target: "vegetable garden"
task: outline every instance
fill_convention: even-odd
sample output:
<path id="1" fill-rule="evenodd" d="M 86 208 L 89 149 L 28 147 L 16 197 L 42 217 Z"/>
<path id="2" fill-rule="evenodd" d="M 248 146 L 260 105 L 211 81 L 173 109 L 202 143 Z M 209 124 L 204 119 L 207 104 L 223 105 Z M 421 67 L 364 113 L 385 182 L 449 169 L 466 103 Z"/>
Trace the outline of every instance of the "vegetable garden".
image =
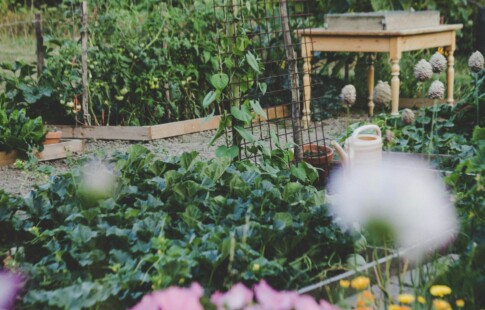
<path id="1" fill-rule="evenodd" d="M 37 44 L 36 54 L 22 59 L 0 54 L 0 163 L 13 163 L 0 169 L 2 185 L 8 182 L 7 173 L 24 173 L 36 183 L 28 193 L 11 192 L 11 187 L 0 188 L 0 309 L 458 309 L 482 309 L 485 304 L 485 222 L 485 134 L 484 127 L 485 76 L 483 51 L 477 51 L 481 30 L 477 26 L 483 1 L 259 1 L 197 0 L 193 1 L 101 0 L 0 1 L 0 42 L 7 45 Z M 413 106 L 401 107 L 398 115 L 390 115 L 391 87 L 389 57 L 381 54 L 313 52 L 310 90 L 304 88 L 305 59 L 301 52 L 314 46 L 301 41 L 295 30 L 323 27 L 325 14 L 409 10 L 438 10 L 443 23 L 461 23 L 454 57 L 442 49 L 424 49 L 401 56 L 401 97 L 413 98 Z M 66 131 L 72 127 L 72 138 L 82 138 L 80 154 L 45 143 L 49 132 Z M 449 106 L 444 99 L 445 73 L 449 59 L 455 62 L 455 103 Z M 370 62 L 374 64 L 378 82 L 369 98 L 365 78 Z M 118 131 L 117 139 L 136 140 L 108 152 L 109 142 L 98 141 Z M 183 148 L 181 140 L 208 138 L 200 150 Z M 375 116 L 362 117 L 369 99 L 376 103 Z M 41 165 L 42 152 L 65 158 Z M 375 131 L 357 136 L 363 125 Z M 184 134 L 213 129 L 201 135 Z M 177 134 L 179 138 L 156 141 Z"/>

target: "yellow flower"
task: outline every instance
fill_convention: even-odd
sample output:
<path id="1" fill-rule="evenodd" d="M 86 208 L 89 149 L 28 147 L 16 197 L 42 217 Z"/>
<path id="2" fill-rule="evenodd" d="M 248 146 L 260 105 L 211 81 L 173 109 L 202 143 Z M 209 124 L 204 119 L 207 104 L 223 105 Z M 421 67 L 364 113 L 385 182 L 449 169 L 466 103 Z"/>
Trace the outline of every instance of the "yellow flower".
<path id="1" fill-rule="evenodd" d="M 388 310 L 411 310 L 411 308 L 406 306 L 397 305 L 395 304 L 391 304 L 390 306 L 389 304 Z"/>
<path id="2" fill-rule="evenodd" d="M 256 263 L 252 266 L 252 271 L 254 272 L 258 272 L 260 269 L 260 264 Z"/>
<path id="3" fill-rule="evenodd" d="M 367 301 L 373 302 L 375 299 L 374 295 L 373 294 L 370 290 L 366 290 L 361 293 L 361 296 L 362 300 Z"/>
<path id="4" fill-rule="evenodd" d="M 456 306 L 459 308 L 463 308 L 465 304 L 465 301 L 463 299 L 460 299 L 456 300 Z"/>
<path id="5" fill-rule="evenodd" d="M 351 281 L 351 287 L 358 290 L 362 290 L 366 288 L 370 285 L 370 280 L 368 277 L 360 276 Z"/>
<path id="6" fill-rule="evenodd" d="M 400 294 L 398 297 L 398 301 L 401 303 L 406 304 L 410 304 L 414 302 L 415 301 L 415 297 L 413 295 L 409 294 Z"/>
<path id="7" fill-rule="evenodd" d="M 344 288 L 348 288 L 350 285 L 350 281 L 346 280 L 341 280 L 339 281 L 340 287 Z"/>
<path id="8" fill-rule="evenodd" d="M 441 299 L 436 299 L 434 300 L 433 301 L 433 309 L 438 310 L 452 310 L 452 308 L 450 304 L 446 301 Z"/>
<path id="9" fill-rule="evenodd" d="M 418 298 L 417 299 L 420 304 L 425 304 L 426 303 L 426 299 L 422 296 L 418 296 Z"/>
<path id="10" fill-rule="evenodd" d="M 431 287 L 430 290 L 431 295 L 439 297 L 442 297 L 446 295 L 451 294 L 451 288 L 447 286 L 443 285 L 435 285 Z"/>

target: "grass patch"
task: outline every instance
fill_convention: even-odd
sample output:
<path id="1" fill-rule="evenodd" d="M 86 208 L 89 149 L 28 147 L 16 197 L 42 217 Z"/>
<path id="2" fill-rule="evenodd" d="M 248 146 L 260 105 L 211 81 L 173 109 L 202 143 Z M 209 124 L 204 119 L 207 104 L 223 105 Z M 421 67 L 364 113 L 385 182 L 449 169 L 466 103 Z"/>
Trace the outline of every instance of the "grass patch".
<path id="1" fill-rule="evenodd" d="M 36 59 L 36 54 L 35 37 L 18 37 L 0 36 L 0 62 L 11 62 L 17 60 L 23 60 L 27 62 L 34 62 Z"/>

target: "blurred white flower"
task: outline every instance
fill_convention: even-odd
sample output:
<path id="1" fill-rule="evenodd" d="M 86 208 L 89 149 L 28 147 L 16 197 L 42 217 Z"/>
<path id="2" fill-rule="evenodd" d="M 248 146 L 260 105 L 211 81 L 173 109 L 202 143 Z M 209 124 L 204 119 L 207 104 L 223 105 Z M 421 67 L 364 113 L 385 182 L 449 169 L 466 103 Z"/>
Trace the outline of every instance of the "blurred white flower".
<path id="1" fill-rule="evenodd" d="M 93 159 L 83 166 L 81 172 L 81 178 L 79 186 L 80 194 L 84 201 L 91 205 L 101 199 L 105 199 L 112 196 L 117 184 L 117 175 L 113 166 L 97 159 Z"/>
<path id="2" fill-rule="evenodd" d="M 329 187 L 333 194 L 331 208 L 333 215 L 339 219 L 339 224 L 345 229 L 352 229 L 353 223 L 358 222 L 364 227 L 369 224 L 380 222 L 386 223 L 392 229 L 392 234 L 398 247 L 405 250 L 406 257 L 413 261 L 419 261 L 425 255 L 445 245 L 453 239 L 459 229 L 454 207 L 442 181 L 422 160 L 414 159 L 387 159 L 379 165 L 353 167 L 335 174 L 330 181 Z"/>

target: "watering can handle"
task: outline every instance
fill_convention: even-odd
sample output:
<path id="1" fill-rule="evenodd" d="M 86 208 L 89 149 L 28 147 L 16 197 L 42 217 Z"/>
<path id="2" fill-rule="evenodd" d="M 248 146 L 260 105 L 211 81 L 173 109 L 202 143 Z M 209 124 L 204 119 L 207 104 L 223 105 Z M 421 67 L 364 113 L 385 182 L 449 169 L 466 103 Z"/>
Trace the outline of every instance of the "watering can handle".
<path id="1" fill-rule="evenodd" d="M 368 130 L 374 130 L 377 134 L 378 136 L 382 136 L 380 128 L 377 125 L 371 124 L 368 125 L 365 125 L 360 127 L 356 129 L 355 130 L 352 135 L 354 137 L 361 133 L 362 132 Z"/>

